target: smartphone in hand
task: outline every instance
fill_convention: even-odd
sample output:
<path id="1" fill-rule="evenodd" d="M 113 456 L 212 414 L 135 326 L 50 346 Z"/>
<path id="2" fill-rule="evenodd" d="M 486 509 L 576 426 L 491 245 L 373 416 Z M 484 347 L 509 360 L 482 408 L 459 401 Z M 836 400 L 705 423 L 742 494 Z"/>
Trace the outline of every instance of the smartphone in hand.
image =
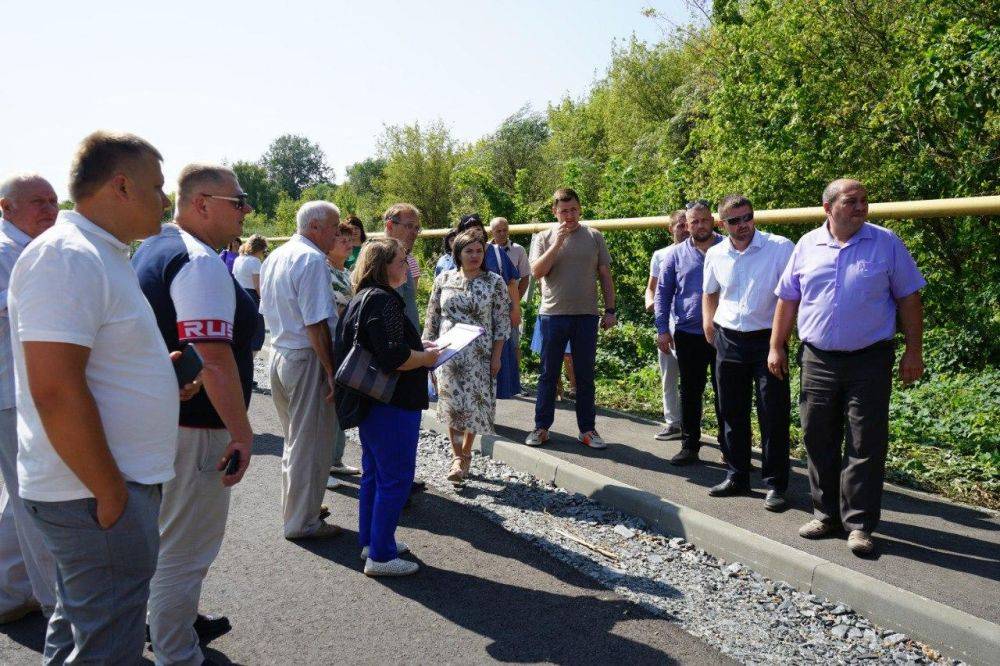
<path id="1" fill-rule="evenodd" d="M 179 388 L 183 388 L 189 384 L 196 378 L 203 368 L 203 362 L 194 345 L 188 344 L 183 351 L 180 357 L 174 365 L 175 372 L 177 376 Z"/>

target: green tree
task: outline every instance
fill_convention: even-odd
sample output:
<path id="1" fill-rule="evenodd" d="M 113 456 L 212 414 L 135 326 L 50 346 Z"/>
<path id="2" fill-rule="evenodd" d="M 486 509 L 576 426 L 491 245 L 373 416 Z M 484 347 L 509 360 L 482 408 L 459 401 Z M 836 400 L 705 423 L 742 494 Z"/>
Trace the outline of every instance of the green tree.
<path id="1" fill-rule="evenodd" d="M 256 211 L 266 218 L 273 217 L 278 202 L 281 189 L 269 178 L 266 170 L 260 165 L 244 161 L 238 161 L 231 165 L 243 189 L 248 195 L 248 202 Z"/>
<path id="2" fill-rule="evenodd" d="M 383 173 L 376 181 L 382 190 L 382 204 L 388 206 L 395 202 L 405 201 L 417 206 L 423 212 L 423 225 L 433 228 L 450 226 L 452 184 L 451 180 L 452 172 L 458 162 L 459 152 L 456 142 L 443 122 L 438 121 L 423 128 L 418 124 L 386 127 L 379 143 L 379 156 L 386 161 Z"/>
<path id="3" fill-rule="evenodd" d="M 335 172 L 327 165 L 325 154 L 319 145 L 302 136 L 287 134 L 274 139 L 260 161 L 260 166 L 265 169 L 270 180 L 291 198 L 296 199 L 300 196 L 303 189 L 310 186 L 333 181 Z"/>

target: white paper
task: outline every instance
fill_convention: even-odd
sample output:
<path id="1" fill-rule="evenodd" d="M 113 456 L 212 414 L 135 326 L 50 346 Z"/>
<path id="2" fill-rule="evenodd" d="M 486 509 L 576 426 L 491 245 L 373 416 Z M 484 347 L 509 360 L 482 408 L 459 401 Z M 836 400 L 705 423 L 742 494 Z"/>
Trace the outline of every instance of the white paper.
<path id="1" fill-rule="evenodd" d="M 438 368 L 480 336 L 486 333 L 482 327 L 461 323 L 457 323 L 448 331 L 439 337 L 434 343 L 438 348 L 445 347 L 433 367 Z"/>

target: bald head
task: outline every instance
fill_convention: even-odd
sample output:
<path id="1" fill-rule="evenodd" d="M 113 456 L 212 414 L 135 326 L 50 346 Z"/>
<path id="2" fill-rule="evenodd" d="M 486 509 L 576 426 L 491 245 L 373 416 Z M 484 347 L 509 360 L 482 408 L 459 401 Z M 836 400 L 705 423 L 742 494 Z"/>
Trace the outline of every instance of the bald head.
<path id="1" fill-rule="evenodd" d="M 840 195 L 849 190 L 864 189 L 863 185 L 858 180 L 844 178 L 837 179 L 829 183 L 824 190 L 822 196 L 822 204 L 833 204 Z"/>
<path id="2" fill-rule="evenodd" d="M 4 218 L 25 233 L 34 238 L 53 225 L 58 213 L 58 200 L 54 190 L 49 182 L 36 173 L 13 174 L 0 182 L 0 209 Z"/>

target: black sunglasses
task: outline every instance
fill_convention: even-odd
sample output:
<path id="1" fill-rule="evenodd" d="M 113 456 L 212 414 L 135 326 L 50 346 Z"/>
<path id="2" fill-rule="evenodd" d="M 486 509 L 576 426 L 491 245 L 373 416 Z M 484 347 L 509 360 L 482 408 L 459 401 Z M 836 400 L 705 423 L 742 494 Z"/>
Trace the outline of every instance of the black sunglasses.
<path id="1" fill-rule="evenodd" d="M 689 202 L 685 204 L 685 209 L 689 210 L 697 206 L 699 206 L 711 209 L 711 203 L 705 199 L 698 199 Z"/>
<path id="2" fill-rule="evenodd" d="M 234 207 L 238 210 L 242 210 L 247 205 L 248 195 L 247 193 L 242 193 L 235 196 L 226 196 L 203 193 L 202 196 L 230 201 L 234 203 Z"/>
<path id="3" fill-rule="evenodd" d="M 731 217 L 732 218 L 724 218 L 723 220 L 726 224 L 731 226 L 751 221 L 754 217 L 754 213 L 752 211 L 743 215 Z"/>

